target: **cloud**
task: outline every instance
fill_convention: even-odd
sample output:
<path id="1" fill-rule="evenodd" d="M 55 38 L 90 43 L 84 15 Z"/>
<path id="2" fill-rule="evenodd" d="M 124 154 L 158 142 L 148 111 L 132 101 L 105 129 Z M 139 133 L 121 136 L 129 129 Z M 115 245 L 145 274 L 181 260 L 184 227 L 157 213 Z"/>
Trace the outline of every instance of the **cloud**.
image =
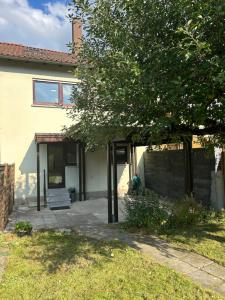
<path id="1" fill-rule="evenodd" d="M 0 42 L 6 42 L 17 43 L 37 47 L 58 50 L 67 51 L 68 49 L 66 45 L 71 41 L 71 25 L 67 16 L 67 6 L 60 2 L 49 2 L 45 4 L 43 10 L 31 7 L 27 0 L 0 0 Z"/>

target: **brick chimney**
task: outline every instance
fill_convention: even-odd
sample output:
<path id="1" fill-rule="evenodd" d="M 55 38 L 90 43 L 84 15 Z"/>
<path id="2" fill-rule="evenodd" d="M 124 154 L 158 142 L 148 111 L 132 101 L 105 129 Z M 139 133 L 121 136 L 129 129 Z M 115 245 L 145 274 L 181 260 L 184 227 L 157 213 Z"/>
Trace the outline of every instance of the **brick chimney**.
<path id="1" fill-rule="evenodd" d="M 72 23 L 72 37 L 73 49 L 73 53 L 74 53 L 78 54 L 80 50 L 81 46 L 82 32 L 82 24 L 81 20 L 77 18 L 73 18 Z"/>

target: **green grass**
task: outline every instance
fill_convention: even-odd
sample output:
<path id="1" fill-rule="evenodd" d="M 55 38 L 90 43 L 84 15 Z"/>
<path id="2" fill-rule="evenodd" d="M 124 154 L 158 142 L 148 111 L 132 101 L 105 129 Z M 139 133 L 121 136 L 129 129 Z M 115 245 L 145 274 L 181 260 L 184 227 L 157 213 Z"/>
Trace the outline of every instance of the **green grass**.
<path id="1" fill-rule="evenodd" d="M 159 236 L 174 244 L 181 246 L 181 247 L 195 252 L 211 259 L 223 266 L 225 266 L 225 222 L 212 222 L 207 224 L 201 224 L 185 228 L 181 228 L 172 230 L 168 230 L 164 233 Z"/>
<path id="2" fill-rule="evenodd" d="M 7 244 L 9 248 L 9 255 L 7 268 L 0 288 L 0 299 L 22 300 L 70 300 L 83 299 L 87 300 L 140 299 L 211 299 L 225 299 L 220 296 L 209 291 L 201 288 L 185 277 L 167 268 L 154 263 L 150 258 L 118 242 L 102 242 L 76 235 L 75 233 L 70 235 L 61 233 L 47 232 L 39 232 L 30 237 L 19 238 L 14 235 L 5 234 L 1 240 L 3 248 Z"/>

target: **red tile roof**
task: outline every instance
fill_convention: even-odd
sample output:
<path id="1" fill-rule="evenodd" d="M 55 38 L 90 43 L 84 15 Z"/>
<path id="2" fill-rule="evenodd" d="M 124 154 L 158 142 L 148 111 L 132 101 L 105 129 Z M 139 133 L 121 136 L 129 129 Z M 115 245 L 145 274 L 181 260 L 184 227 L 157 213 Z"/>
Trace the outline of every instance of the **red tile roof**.
<path id="1" fill-rule="evenodd" d="M 31 47 L 17 44 L 0 42 L 0 58 L 29 61 L 34 62 L 46 63 L 64 65 L 68 65 L 72 66 L 76 64 L 76 59 L 74 54 L 72 54 L 64 52 L 56 51 L 45 49 Z"/>

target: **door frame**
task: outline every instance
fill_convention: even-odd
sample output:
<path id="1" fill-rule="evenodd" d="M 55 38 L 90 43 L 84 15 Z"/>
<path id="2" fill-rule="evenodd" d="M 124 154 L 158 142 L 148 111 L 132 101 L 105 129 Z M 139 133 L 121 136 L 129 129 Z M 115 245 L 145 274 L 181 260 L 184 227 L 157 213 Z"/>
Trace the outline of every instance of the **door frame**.
<path id="1" fill-rule="evenodd" d="M 62 142 L 56 142 L 52 143 L 47 143 L 47 179 L 48 189 L 52 189 L 65 188 L 65 148 L 63 144 L 65 143 Z M 62 175 L 63 179 L 62 184 L 55 186 L 51 186 L 49 183 L 49 145 L 60 145 L 58 144 L 62 145 L 63 151 L 63 157 L 62 155 L 63 163 L 63 170 Z"/>

